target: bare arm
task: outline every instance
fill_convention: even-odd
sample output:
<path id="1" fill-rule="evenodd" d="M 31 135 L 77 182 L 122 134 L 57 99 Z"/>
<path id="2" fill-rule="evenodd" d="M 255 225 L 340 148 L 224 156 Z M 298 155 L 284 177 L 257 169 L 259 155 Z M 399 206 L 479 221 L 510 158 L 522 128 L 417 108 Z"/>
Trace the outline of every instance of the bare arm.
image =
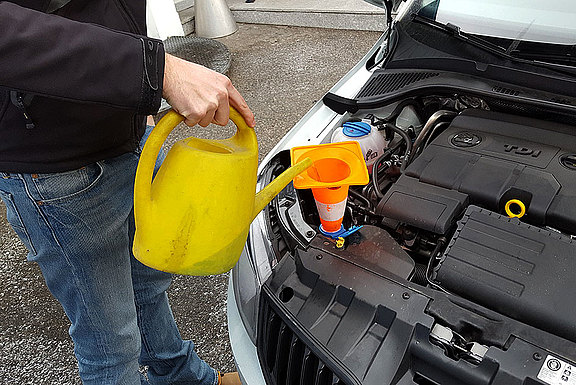
<path id="1" fill-rule="evenodd" d="M 219 73 L 202 66 L 182 60 L 166 53 L 165 58 L 165 67 L 163 85 L 163 96 L 171 105 L 174 109 L 186 118 L 185 123 L 190 126 L 198 124 L 204 127 L 211 123 L 222 125 L 227 124 L 229 117 L 229 106 L 233 107 L 242 115 L 249 126 L 254 127 L 255 123 L 254 116 L 243 97 L 232 84 L 229 78 Z"/>

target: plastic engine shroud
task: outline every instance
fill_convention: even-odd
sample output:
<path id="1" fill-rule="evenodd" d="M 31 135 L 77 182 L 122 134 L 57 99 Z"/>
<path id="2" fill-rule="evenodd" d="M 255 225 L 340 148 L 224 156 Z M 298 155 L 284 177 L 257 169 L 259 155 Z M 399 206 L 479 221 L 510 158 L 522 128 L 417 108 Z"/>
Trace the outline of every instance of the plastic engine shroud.
<path id="1" fill-rule="evenodd" d="M 521 221 L 541 226 L 547 226 L 574 234 L 576 227 L 576 170 L 566 166 L 566 160 L 576 153 L 576 138 L 573 134 L 574 128 L 553 123 L 481 110 L 466 110 L 456 117 L 448 128 L 437 137 L 407 169 L 405 174 L 387 193 L 378 206 L 378 214 L 444 235 L 455 224 L 454 218 L 460 215 L 469 203 L 503 214 L 506 203 L 513 199 L 520 200 L 526 206 L 526 214 Z"/>

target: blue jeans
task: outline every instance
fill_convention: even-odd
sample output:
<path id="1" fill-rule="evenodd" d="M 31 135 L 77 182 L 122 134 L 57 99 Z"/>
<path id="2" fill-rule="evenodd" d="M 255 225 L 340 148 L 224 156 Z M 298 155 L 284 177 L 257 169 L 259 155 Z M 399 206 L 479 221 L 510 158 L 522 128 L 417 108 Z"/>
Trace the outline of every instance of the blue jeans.
<path id="1" fill-rule="evenodd" d="M 134 152 L 86 166 L 74 171 L 50 174 L 12 174 L 0 173 L 0 196 L 6 205 L 8 220 L 29 251 L 27 258 L 40 266 L 48 287 L 61 304 L 71 323 L 69 331 L 74 343 L 74 349 L 83 383 L 93 385 L 120 384 L 124 385 L 159 384 L 213 385 L 217 383 L 217 373 L 196 355 L 192 341 L 183 341 L 177 328 L 165 293 L 171 282 L 171 275 L 148 268 L 136 260 L 130 252 L 134 230 L 133 211 L 133 184 L 139 153 Z M 148 381 L 139 374 L 139 365 L 148 366 Z"/>

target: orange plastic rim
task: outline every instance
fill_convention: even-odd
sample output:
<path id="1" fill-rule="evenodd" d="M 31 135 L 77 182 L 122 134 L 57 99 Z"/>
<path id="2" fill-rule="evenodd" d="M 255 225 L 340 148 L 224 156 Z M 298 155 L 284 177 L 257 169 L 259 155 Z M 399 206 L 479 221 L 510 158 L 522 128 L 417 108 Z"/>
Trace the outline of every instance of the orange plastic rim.
<path id="1" fill-rule="evenodd" d="M 369 177 L 367 169 L 359 143 L 354 141 L 342 142 L 307 146 L 295 147 L 291 149 L 291 158 L 292 164 L 296 164 L 299 160 L 309 157 L 313 161 L 313 165 L 307 170 L 295 177 L 293 181 L 295 188 L 300 189 L 313 188 L 311 189 L 356 185 L 364 185 L 368 183 Z"/>

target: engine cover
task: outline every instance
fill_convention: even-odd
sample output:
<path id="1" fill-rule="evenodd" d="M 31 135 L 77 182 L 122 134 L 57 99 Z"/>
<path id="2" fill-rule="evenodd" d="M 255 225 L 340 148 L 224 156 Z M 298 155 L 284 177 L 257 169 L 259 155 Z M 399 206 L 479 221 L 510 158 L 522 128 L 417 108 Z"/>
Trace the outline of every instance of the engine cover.
<path id="1" fill-rule="evenodd" d="M 524 203 L 527 212 L 522 221 L 542 226 L 548 226 L 575 234 L 576 223 L 576 131 L 573 127 L 482 110 L 466 110 L 456 117 L 448 128 L 442 133 L 409 165 L 403 178 L 412 178 L 417 182 L 459 192 L 468 196 L 470 203 L 501 213 L 509 200 L 518 199 Z M 378 209 L 385 215 L 386 208 L 383 202 Z"/>
<path id="2" fill-rule="evenodd" d="M 468 110 L 456 117 L 448 128 L 431 143 L 387 192 L 377 207 L 377 213 L 393 220 L 439 234 L 448 235 L 455 232 L 439 266 L 435 270 L 434 279 L 451 292 L 514 318 L 576 342 L 576 310 L 563 302 L 567 298 L 573 298 L 576 292 L 573 276 L 576 269 L 576 245 L 570 237 L 542 227 L 549 226 L 572 234 L 576 233 L 576 140 L 574 128 L 487 111 Z M 526 214 L 520 219 L 511 219 L 504 215 L 506 203 L 513 199 L 520 200 L 526 206 Z"/>
<path id="3" fill-rule="evenodd" d="M 439 264 L 433 278 L 449 290 L 473 301 L 516 319 L 576 342 L 576 308 L 569 305 L 576 294 L 576 282 L 573 275 L 576 270 L 576 243 L 569 237 L 520 222 L 517 218 L 510 218 L 473 206 L 469 206 Z"/>

